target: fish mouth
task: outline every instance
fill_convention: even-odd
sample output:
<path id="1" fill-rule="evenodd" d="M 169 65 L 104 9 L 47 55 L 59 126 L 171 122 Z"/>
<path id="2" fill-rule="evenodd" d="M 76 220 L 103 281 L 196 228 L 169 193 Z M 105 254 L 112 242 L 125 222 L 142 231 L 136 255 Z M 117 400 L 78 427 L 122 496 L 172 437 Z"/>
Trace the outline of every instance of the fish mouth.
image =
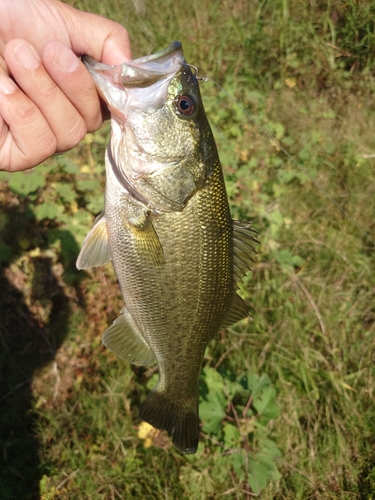
<path id="1" fill-rule="evenodd" d="M 146 56 L 118 65 L 107 65 L 99 62 L 89 56 L 82 56 L 82 60 L 85 65 L 93 77 L 95 82 L 99 83 L 96 76 L 101 73 L 107 77 L 112 77 L 113 83 L 129 88 L 135 87 L 140 88 L 149 86 L 161 79 L 177 72 L 185 62 L 182 50 L 182 44 L 178 41 L 174 41 L 166 48 L 156 53 Z"/>
<path id="2" fill-rule="evenodd" d="M 132 105 L 143 111 L 154 111 L 164 105 L 167 95 L 168 82 L 186 65 L 181 43 L 176 40 L 166 48 L 156 53 L 118 65 L 107 65 L 99 62 L 88 56 L 82 56 L 82 60 L 92 77 L 98 92 L 107 105 L 113 118 L 123 124 L 126 120 L 126 105 L 131 99 Z"/>

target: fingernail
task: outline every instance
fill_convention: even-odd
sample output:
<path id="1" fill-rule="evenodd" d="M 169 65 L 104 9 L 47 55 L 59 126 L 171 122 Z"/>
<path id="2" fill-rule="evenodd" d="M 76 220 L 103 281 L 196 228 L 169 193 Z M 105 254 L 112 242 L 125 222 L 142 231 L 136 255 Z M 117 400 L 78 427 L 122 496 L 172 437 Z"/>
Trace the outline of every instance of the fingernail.
<path id="1" fill-rule="evenodd" d="M 0 75 L 0 92 L 1 92 L 5 94 L 11 94 L 17 89 L 17 85 L 8 77 L 4 75 Z"/>
<path id="2" fill-rule="evenodd" d="M 40 59 L 36 51 L 33 46 L 26 42 L 22 42 L 15 48 L 13 52 L 13 56 L 24 68 L 29 69 L 36 69 L 40 63 Z"/>
<path id="3" fill-rule="evenodd" d="M 60 70 L 66 73 L 72 73 L 77 69 L 79 62 L 77 57 L 71 50 L 64 46 L 62 46 L 57 48 L 55 52 L 55 56 L 53 62 Z"/>

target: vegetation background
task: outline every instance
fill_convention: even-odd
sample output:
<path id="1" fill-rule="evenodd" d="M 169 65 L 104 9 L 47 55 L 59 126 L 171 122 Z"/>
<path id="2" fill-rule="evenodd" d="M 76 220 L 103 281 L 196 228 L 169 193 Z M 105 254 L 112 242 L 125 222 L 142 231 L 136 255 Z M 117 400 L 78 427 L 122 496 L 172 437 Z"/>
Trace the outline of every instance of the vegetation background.
<path id="1" fill-rule="evenodd" d="M 207 349 L 201 381 L 202 436 L 197 456 L 180 456 L 165 436 L 140 423 L 137 408 L 156 378 L 155 370 L 130 366 L 100 346 L 101 334 L 117 316 L 123 304 L 110 265 L 88 273 L 75 271 L 75 261 L 83 239 L 103 205 L 104 175 L 104 149 L 108 139 L 109 125 L 84 140 L 73 152 L 53 158 L 29 173 L 0 174 L 0 499 L 217 499 L 240 499 L 258 496 L 264 499 L 375 499 L 375 367 L 374 363 L 375 303 L 374 251 L 375 221 L 375 118 L 374 113 L 375 3 L 370 0 L 190 0 L 107 0 L 76 0 L 74 6 L 112 18 L 129 28 L 135 58 L 163 48 L 176 39 L 182 40 L 187 60 L 199 68 L 199 73 L 217 81 L 256 119 L 256 125 L 210 82 L 200 84 L 206 108 L 218 144 L 234 218 L 251 220 L 261 242 L 251 273 L 241 289 L 252 310 L 252 318 L 220 333 Z M 302 166 L 308 177 L 264 134 L 258 124 L 278 140 Z M 345 210 L 345 216 L 333 203 L 326 192 Z"/>

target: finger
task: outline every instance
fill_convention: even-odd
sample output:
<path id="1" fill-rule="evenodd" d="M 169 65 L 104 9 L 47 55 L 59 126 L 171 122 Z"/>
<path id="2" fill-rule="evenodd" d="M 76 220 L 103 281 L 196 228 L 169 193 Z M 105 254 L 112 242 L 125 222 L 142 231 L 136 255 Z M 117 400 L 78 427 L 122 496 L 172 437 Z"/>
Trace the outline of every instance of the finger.
<path id="1" fill-rule="evenodd" d="M 0 71 L 1 73 L 8 74 L 8 69 L 5 61 L 3 57 L 0 54 Z"/>
<path id="2" fill-rule="evenodd" d="M 79 143 L 86 134 L 87 128 L 83 118 L 67 97 L 48 74 L 43 65 L 39 56 L 33 46 L 21 39 L 16 39 L 10 41 L 6 46 L 4 52 L 4 58 L 13 77 L 25 93 L 38 108 L 48 123 L 57 140 L 57 151 L 61 152 L 70 149 Z M 77 58 L 77 67 L 80 64 Z"/>
<path id="3" fill-rule="evenodd" d="M 48 43 L 44 49 L 42 56 L 44 67 L 55 82 L 82 117 L 85 123 L 88 132 L 92 132 L 98 129 L 101 125 L 103 121 L 101 110 L 100 100 L 91 76 L 84 65 L 70 49 L 60 42 L 53 41 Z"/>
<path id="4" fill-rule="evenodd" d="M 26 96 L 8 76 L 4 74 L 0 74 L 0 108 L 1 112 L 0 125 L 0 170 L 5 170 L 14 171 L 27 169 L 37 165 L 56 151 L 56 138 L 37 106 Z"/>
<path id="5" fill-rule="evenodd" d="M 63 15 L 67 19 L 66 25 L 69 33 L 73 51 L 77 54 L 81 55 L 86 54 L 101 62 L 111 65 L 121 64 L 131 59 L 131 52 L 129 36 L 127 30 L 118 23 L 94 14 L 80 11 L 66 4 L 61 4 L 60 9 Z"/>

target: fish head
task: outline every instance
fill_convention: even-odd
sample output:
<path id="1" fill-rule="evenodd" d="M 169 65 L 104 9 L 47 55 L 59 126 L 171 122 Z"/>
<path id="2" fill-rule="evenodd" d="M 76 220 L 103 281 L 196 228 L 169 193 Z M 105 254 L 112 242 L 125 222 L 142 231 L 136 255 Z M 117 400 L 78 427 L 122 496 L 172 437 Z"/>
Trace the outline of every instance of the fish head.
<path id="1" fill-rule="evenodd" d="M 85 56 L 84 61 L 92 76 L 101 96 L 107 104 L 111 114 L 111 138 L 107 151 L 108 164 L 123 187 L 135 198 L 150 208 L 160 212 L 171 211 L 181 211 L 188 201 L 201 186 L 212 171 L 212 159 L 217 153 L 211 130 L 204 111 L 195 70 L 185 62 L 180 42 L 175 42 L 163 51 L 116 66 L 107 66 Z"/>

